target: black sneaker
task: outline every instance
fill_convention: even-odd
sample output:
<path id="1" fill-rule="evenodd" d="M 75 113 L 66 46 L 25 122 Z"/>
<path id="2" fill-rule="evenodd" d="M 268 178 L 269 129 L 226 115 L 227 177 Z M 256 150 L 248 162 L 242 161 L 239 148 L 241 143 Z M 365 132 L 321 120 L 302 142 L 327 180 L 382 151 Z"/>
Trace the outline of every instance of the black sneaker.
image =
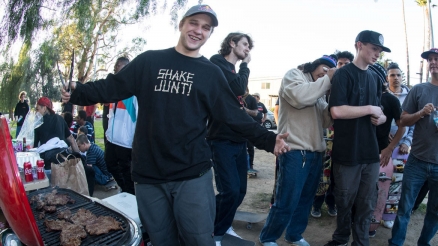
<path id="1" fill-rule="evenodd" d="M 376 230 L 372 231 L 369 231 L 369 237 L 372 238 L 376 236 Z"/>
<path id="2" fill-rule="evenodd" d="M 339 243 L 339 242 L 335 240 L 332 240 L 330 241 L 326 244 L 323 246 L 346 246 L 349 244 L 347 243 Z"/>

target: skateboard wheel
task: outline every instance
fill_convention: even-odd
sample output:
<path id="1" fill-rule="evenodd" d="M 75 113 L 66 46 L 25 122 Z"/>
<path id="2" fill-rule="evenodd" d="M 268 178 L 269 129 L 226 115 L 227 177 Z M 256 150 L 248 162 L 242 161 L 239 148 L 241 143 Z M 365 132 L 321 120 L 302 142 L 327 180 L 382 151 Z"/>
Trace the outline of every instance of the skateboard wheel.
<path id="1" fill-rule="evenodd" d="M 248 222 L 246 228 L 249 230 L 253 229 L 252 228 L 252 223 L 250 222 Z"/>

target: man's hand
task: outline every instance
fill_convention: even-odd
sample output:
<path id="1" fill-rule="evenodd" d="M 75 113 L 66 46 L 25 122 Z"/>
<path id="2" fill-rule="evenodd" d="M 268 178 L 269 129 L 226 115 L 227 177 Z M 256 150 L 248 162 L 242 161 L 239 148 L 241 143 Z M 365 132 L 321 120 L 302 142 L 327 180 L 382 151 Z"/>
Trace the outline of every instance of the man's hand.
<path id="1" fill-rule="evenodd" d="M 330 80 L 332 80 L 332 78 L 337 69 L 338 68 L 331 68 L 327 70 L 327 74 Z"/>
<path id="2" fill-rule="evenodd" d="M 377 118 L 373 116 L 370 117 L 371 119 L 372 124 L 376 126 L 380 125 L 386 122 L 386 116 L 382 114 L 381 116 Z"/>
<path id="3" fill-rule="evenodd" d="M 291 149 L 290 148 L 285 141 L 289 135 L 289 133 L 286 133 L 282 134 L 278 134 L 276 137 L 276 142 L 274 150 L 274 155 L 276 155 L 277 156 L 287 152 Z"/>
<path id="4" fill-rule="evenodd" d="M 370 115 L 375 118 L 379 118 L 382 114 L 383 116 L 383 112 L 381 108 L 377 106 L 370 106 L 369 111 L 370 109 Z"/>
<path id="5" fill-rule="evenodd" d="M 62 101 L 63 103 L 67 103 L 70 99 L 70 92 L 66 92 L 67 88 L 63 87 L 61 87 L 61 95 Z M 76 82 L 70 82 L 70 89 L 73 90 L 76 88 Z M 66 86 L 68 86 L 67 84 Z"/>
<path id="6" fill-rule="evenodd" d="M 418 112 L 420 112 L 420 116 L 423 117 L 427 115 L 430 115 L 435 109 L 433 104 L 432 103 L 428 103 Z"/>
<path id="7" fill-rule="evenodd" d="M 408 154 L 409 152 L 409 147 L 405 144 L 401 144 L 399 147 L 399 153 L 402 154 Z"/>
<path id="8" fill-rule="evenodd" d="M 380 156 L 380 166 L 383 167 L 387 166 L 392 155 L 392 150 L 388 149 L 390 148 L 386 148 L 382 150 Z"/>
<path id="9" fill-rule="evenodd" d="M 248 53 L 244 59 L 241 61 L 244 62 L 249 63 L 251 60 L 251 53 Z"/>

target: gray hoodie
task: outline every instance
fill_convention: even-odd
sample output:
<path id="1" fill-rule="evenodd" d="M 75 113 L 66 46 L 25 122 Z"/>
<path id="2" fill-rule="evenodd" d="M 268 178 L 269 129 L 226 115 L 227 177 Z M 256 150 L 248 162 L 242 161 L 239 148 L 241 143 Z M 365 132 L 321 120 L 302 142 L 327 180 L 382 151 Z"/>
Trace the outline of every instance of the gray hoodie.
<path id="1" fill-rule="evenodd" d="M 398 145 L 405 144 L 409 147 L 411 146 L 414 129 L 414 125 L 409 127 L 408 127 Z M 401 106 L 409 92 L 409 88 L 403 85 L 401 87 L 401 92 L 399 93 L 395 93 L 390 90 L 388 91 L 391 93 L 399 99 Z M 393 137 L 394 136 L 398 128 L 394 120 L 393 120 L 391 124 L 391 128 L 390 133 Z"/>

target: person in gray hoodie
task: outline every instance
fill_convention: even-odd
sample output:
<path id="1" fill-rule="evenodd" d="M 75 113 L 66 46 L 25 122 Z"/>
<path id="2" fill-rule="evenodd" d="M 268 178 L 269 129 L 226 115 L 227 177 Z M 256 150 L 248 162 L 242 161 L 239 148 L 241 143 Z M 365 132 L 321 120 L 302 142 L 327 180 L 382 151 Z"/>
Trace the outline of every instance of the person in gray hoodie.
<path id="1" fill-rule="evenodd" d="M 389 92 L 398 98 L 402 105 L 404 101 L 409 92 L 409 88 L 402 84 L 402 74 L 400 69 L 397 63 L 391 63 L 387 69 L 387 78 L 389 85 Z M 409 154 L 409 149 L 412 143 L 412 139 L 414 128 L 414 126 L 410 126 L 407 130 L 398 145 L 400 154 Z M 394 121 L 391 123 L 390 140 L 391 140 L 398 128 Z"/>

